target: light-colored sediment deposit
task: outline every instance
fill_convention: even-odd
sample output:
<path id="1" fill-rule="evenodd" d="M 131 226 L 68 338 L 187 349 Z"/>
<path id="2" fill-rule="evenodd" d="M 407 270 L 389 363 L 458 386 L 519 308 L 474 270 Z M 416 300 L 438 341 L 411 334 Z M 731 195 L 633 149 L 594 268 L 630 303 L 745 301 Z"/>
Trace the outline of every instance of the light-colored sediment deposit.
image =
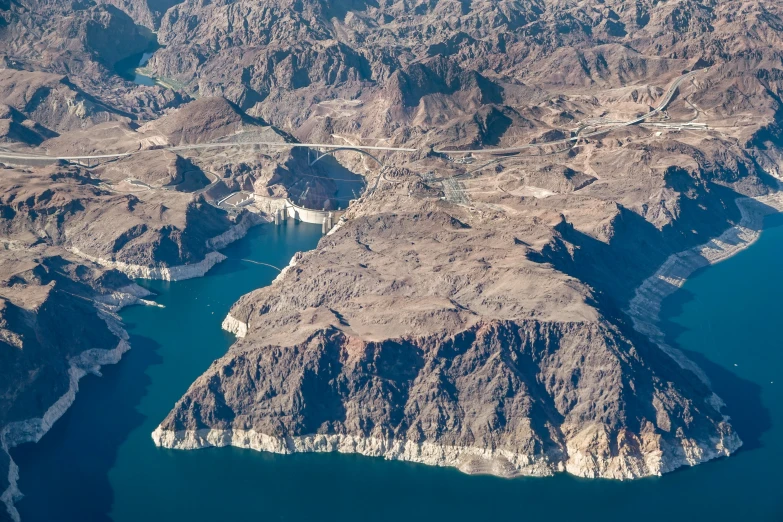
<path id="1" fill-rule="evenodd" d="M 720 235 L 706 243 L 672 255 L 649 277 L 637 288 L 634 296 L 629 303 L 628 314 L 632 318 L 635 329 L 652 340 L 683 367 L 692 371 L 708 384 L 709 380 L 702 370 L 677 349 L 667 343 L 658 323 L 663 300 L 679 289 L 693 273 L 700 269 L 727 259 L 753 244 L 762 233 L 765 217 L 774 211 L 783 211 L 783 193 L 777 192 L 766 196 L 738 199 L 736 202 L 741 214 L 740 222 L 729 228 Z"/>
<path id="2" fill-rule="evenodd" d="M 75 247 L 68 248 L 71 252 L 83 258 L 107 268 L 117 270 L 132 278 L 174 281 L 184 280 L 203 276 L 215 265 L 227 258 L 217 250 L 227 246 L 231 243 L 245 236 L 250 228 L 265 221 L 261 216 L 247 212 L 240 221 L 221 234 L 206 241 L 206 246 L 215 250 L 206 253 L 203 260 L 197 262 L 172 266 L 161 265 L 156 263 L 151 266 L 139 265 L 113 259 L 107 259 L 90 255 Z"/>
<path id="3" fill-rule="evenodd" d="M 108 268 L 117 270 L 127 275 L 131 278 L 152 279 L 174 281 L 189 279 L 203 276 L 207 272 L 215 265 L 225 259 L 224 255 L 217 251 L 207 253 L 204 259 L 198 263 L 173 266 L 143 266 L 91 256 L 81 251 L 77 248 L 70 248 L 71 252 L 87 260 Z"/>
<path id="4" fill-rule="evenodd" d="M 239 338 L 243 338 L 247 333 L 247 324 L 236 319 L 229 313 L 225 318 L 221 325 L 223 329 L 234 335 Z"/>
<path id="5" fill-rule="evenodd" d="M 45 158 L 2 168 L 0 203 L 0 351 L 14 363 L 0 368 L 0 427 L 40 417 L 70 391 L 70 361 L 87 349 L 116 347 L 118 338 L 95 312 L 145 300 L 127 276 L 175 280 L 202 275 L 223 257 L 217 250 L 246 232 L 254 218 L 240 208 L 218 204 L 231 193 L 254 194 L 258 206 L 273 210 L 285 201 L 317 211 L 312 220 L 354 201 L 316 250 L 295 257 L 269 287 L 251 292 L 234 304 L 222 326 L 238 339 L 188 390 L 153 434 L 157 444 L 182 448 L 233 445 L 271 451 L 341 451 L 452 466 L 474 473 L 542 475 L 562 471 L 585 477 L 630 478 L 658 474 L 732 453 L 739 446 L 743 427 L 732 425 L 706 374 L 665 343 L 657 323 L 661 302 L 695 270 L 744 248 L 758 236 L 761 215 L 781 208 L 778 177 L 783 168 L 783 131 L 781 124 L 783 9 L 777 2 L 635 2 L 610 0 L 600 3 L 506 1 L 354 3 L 340 8 L 321 0 L 297 2 L 182 2 L 157 15 L 134 0 L 85 6 L 83 2 L 20 0 L 0 8 L 0 140 L 11 161 L 27 154 L 61 157 L 128 153 L 100 164 L 70 165 Z M 149 44 L 137 23 L 157 28 L 158 48 L 146 68 L 174 88 L 138 86 L 117 77 L 111 68 Z M 322 146 L 288 148 L 295 141 Z M 246 24 L 230 23 L 239 12 Z"/>
<path id="6" fill-rule="evenodd" d="M 678 458 L 665 459 L 662 451 L 654 451 L 641 456 L 632 454 L 606 457 L 600 460 L 588 452 L 583 452 L 576 442 L 570 446 L 569 459 L 564 461 L 544 455 L 534 455 L 502 449 L 483 448 L 474 446 L 457 446 L 408 440 L 368 438 L 351 435 L 321 434 L 281 438 L 250 430 L 190 430 L 173 432 L 157 428 L 151 436 L 157 446 L 175 449 L 188 450 L 229 446 L 281 454 L 308 452 L 326 452 L 355 453 L 372 457 L 420 463 L 429 465 L 453 467 L 467 474 L 489 474 L 507 478 L 519 476 L 548 476 L 565 471 L 574 475 L 587 478 L 631 479 L 653 475 L 660 475 L 683 466 L 692 466 L 715 458 L 729 455 L 742 444 L 734 433 L 706 444 L 693 440 L 683 440 L 681 446 L 672 450 Z M 588 433 L 583 437 L 594 437 L 596 433 Z"/>

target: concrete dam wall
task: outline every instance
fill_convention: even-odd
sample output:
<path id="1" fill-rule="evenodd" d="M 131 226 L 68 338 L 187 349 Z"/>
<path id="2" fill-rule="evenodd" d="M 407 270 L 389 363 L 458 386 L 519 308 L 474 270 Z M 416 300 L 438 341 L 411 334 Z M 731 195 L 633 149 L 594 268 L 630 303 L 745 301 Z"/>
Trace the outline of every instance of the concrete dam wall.
<path id="1" fill-rule="evenodd" d="M 307 223 L 322 224 L 326 221 L 328 225 L 327 231 L 333 226 L 345 212 L 344 210 L 322 210 L 310 209 L 296 205 L 286 198 L 263 196 L 254 194 L 255 206 L 264 212 L 274 217 L 279 211 L 281 219 L 292 218 Z"/>

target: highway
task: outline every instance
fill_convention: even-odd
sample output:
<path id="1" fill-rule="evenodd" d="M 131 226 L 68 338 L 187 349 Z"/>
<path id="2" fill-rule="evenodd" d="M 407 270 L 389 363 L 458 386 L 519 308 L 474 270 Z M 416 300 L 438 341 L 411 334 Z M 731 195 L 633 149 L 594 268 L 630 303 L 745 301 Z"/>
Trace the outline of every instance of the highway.
<path id="1" fill-rule="evenodd" d="M 426 153 L 428 149 L 416 148 L 313 143 L 263 142 L 215 142 L 209 143 L 174 146 L 157 149 L 146 149 L 130 152 L 73 156 L 56 156 L 29 154 L 0 151 L 0 160 L 69 161 L 84 161 L 118 159 L 150 150 L 163 150 L 175 152 L 204 149 L 260 146 L 283 149 L 299 147 L 365 151 L 386 151 L 391 152 Z M 432 152 L 442 154 L 508 154 L 539 147 L 574 143 L 582 139 L 605 134 L 615 129 L 639 124 L 663 111 L 670 103 L 682 82 L 705 69 L 689 72 L 679 77 L 670 85 L 661 102 L 655 109 L 630 121 L 610 123 L 605 127 L 586 134 L 579 134 L 586 126 L 580 127 L 576 136 L 547 142 L 500 148 L 487 148 L 467 150 L 453 149 L 432 149 Z"/>
<path id="2" fill-rule="evenodd" d="M 330 144 L 277 142 L 216 142 L 212 143 L 195 144 L 167 147 L 162 147 L 158 149 L 144 149 L 132 152 L 92 155 L 66 156 L 59 156 L 28 154 L 0 151 L 0 160 L 7 159 L 64 161 L 85 161 L 105 159 L 115 159 L 129 156 L 151 150 L 164 150 L 174 152 L 203 149 L 247 147 L 264 146 L 283 149 L 292 148 L 338 148 L 342 150 L 358 150 L 362 151 L 373 150 L 399 152 L 417 152 L 421 149 L 411 148 L 372 146 L 350 146 Z"/>
<path id="3" fill-rule="evenodd" d="M 519 152 L 527 149 L 538 148 L 542 146 L 547 146 L 565 144 L 569 144 L 583 139 L 605 134 L 615 129 L 623 127 L 630 126 L 640 123 L 658 114 L 666 108 L 674 96 L 682 82 L 705 69 L 701 69 L 687 73 L 679 77 L 671 84 L 662 101 L 656 108 L 649 112 L 630 121 L 615 123 L 608 126 L 602 129 L 585 134 L 580 134 L 568 138 L 541 143 L 521 145 L 512 147 L 498 148 L 486 148 L 469 150 L 447 149 L 434 150 L 435 153 L 448 154 L 503 154 Z"/>

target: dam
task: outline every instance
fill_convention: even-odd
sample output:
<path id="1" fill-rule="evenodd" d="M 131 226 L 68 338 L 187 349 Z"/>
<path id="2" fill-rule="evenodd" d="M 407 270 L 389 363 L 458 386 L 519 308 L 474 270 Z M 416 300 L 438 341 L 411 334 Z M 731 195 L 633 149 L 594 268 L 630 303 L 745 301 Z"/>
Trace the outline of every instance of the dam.
<path id="1" fill-rule="evenodd" d="M 726 261 L 703 270 L 664 303 L 665 331 L 709 374 L 746 444 L 736 455 L 665 475 L 627 482 L 581 479 L 564 474 L 548 478 L 503 479 L 489 476 L 467 476 L 457 470 L 343 454 L 309 454 L 279 455 L 232 448 L 179 451 L 155 447 L 149 435 L 193 381 L 236 340 L 219 327 L 233 302 L 244 293 L 271 282 L 278 271 L 242 258 L 284 267 L 294 252 L 314 248 L 321 236 L 318 226 L 289 219 L 278 226 L 268 223 L 252 228 L 247 237 L 223 250 L 228 259 L 214 267 L 204 278 L 175 282 L 145 281 L 164 308 L 133 306 L 121 312 L 131 334 L 132 348 L 119 364 L 103 368 L 104 378 L 86 377 L 76 403 L 39 443 L 22 445 L 12 452 L 21 469 L 20 485 L 26 496 L 17 504 L 24 521 L 57 521 L 113 520 L 117 522 L 188 520 L 196 522 L 233 519 L 319 521 L 328 510 L 330 519 L 361 522 L 383 505 L 383 520 L 532 519 L 549 518 L 597 521 L 632 512 L 638 522 L 669 520 L 732 520 L 777 521 L 783 510 L 776 473 L 783 465 L 783 401 L 779 373 L 783 365 L 777 322 L 768 319 L 783 293 L 783 280 L 777 268 L 783 248 L 783 215 L 768 217 L 768 227 L 756 244 Z"/>

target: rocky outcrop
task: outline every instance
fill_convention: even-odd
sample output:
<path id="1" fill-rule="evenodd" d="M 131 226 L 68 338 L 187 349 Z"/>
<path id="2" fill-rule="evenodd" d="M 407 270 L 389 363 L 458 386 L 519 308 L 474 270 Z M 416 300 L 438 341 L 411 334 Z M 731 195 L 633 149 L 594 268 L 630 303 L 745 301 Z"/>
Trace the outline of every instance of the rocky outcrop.
<path id="1" fill-rule="evenodd" d="M 53 137 L 52 132 L 60 133 L 111 120 L 127 121 L 127 116 L 100 103 L 69 82 L 67 78 L 61 75 L 52 73 L 21 71 L 6 69 L 0 72 L 0 100 L 34 122 L 49 130 L 45 137 L 49 138 Z"/>
<path id="2" fill-rule="evenodd" d="M 22 237 L 38 237 L 50 244 L 64 247 L 74 254 L 106 267 L 115 268 L 133 277 L 175 280 L 201 276 L 225 257 L 216 250 L 245 235 L 250 227 L 260 222 L 260 217 L 245 211 L 232 218 L 208 203 L 201 197 L 173 191 L 157 192 L 146 190 L 137 194 L 123 194 L 98 188 L 92 173 L 77 168 L 56 165 L 33 173 L 7 169 L 4 181 L 9 189 L 0 200 L 0 208 L 7 219 L 0 219 L 0 233 Z"/>
<path id="3" fill-rule="evenodd" d="M 250 228 L 266 221 L 260 215 L 249 212 L 242 213 L 236 222 L 230 229 L 223 233 L 210 239 L 208 243 L 211 247 L 217 250 L 224 248 L 231 243 L 244 237 Z"/>
<path id="4" fill-rule="evenodd" d="M 218 263 L 224 260 L 225 256 L 218 252 L 209 252 L 202 261 L 193 264 L 173 266 L 148 266 L 134 265 L 120 261 L 110 260 L 91 256 L 73 247 L 70 251 L 78 256 L 107 268 L 118 270 L 132 278 L 152 279 L 174 281 L 189 279 L 202 276 Z"/>
<path id="5" fill-rule="evenodd" d="M 202 172 L 189 161 L 173 153 L 167 151 L 151 150 L 137 155 L 121 158 L 114 162 L 103 165 L 93 170 L 94 175 L 104 181 L 118 183 L 128 179 L 137 180 L 152 188 L 170 187 L 179 185 L 186 181 L 185 177 L 192 173 L 194 178 L 196 173 L 200 179 L 206 181 Z M 202 183 L 202 187 L 196 185 L 192 190 L 201 188 L 207 183 Z"/>
<path id="6" fill-rule="evenodd" d="M 247 324 L 243 322 L 236 319 L 229 313 L 224 320 L 221 325 L 222 329 L 234 335 L 239 338 L 245 337 L 247 333 Z"/>
<path id="7" fill-rule="evenodd" d="M 245 236 L 251 227 L 264 221 L 258 216 L 247 212 L 242 214 L 238 222 L 225 232 L 208 240 L 207 245 L 215 250 L 207 253 L 202 261 L 187 264 L 171 266 L 160 265 L 146 266 L 132 264 L 117 260 L 108 259 L 92 256 L 74 247 L 69 248 L 71 252 L 83 258 L 107 268 L 118 270 L 131 278 L 152 279 L 172 281 L 176 281 L 200 277 L 207 273 L 215 265 L 227 258 L 216 249 L 221 249 L 233 242 Z"/>
<path id="8" fill-rule="evenodd" d="M 677 349 L 668 344 L 658 324 L 663 300 L 681 287 L 690 275 L 700 269 L 727 259 L 752 244 L 760 236 L 763 226 L 764 217 L 775 211 L 783 211 L 783 195 L 779 192 L 765 197 L 741 199 L 736 201 L 742 216 L 740 222 L 709 242 L 670 256 L 657 271 L 643 282 L 637 289 L 629 304 L 628 313 L 632 320 L 635 329 L 655 342 L 676 361 L 708 383 L 708 379 L 701 369 Z"/>
<path id="9" fill-rule="evenodd" d="M 7 105 L 0 105 L 0 141 L 11 143 L 20 142 L 29 145 L 38 145 L 46 139 L 56 136 L 56 133 L 29 119 L 23 114 L 14 108 Z"/>
<path id="10" fill-rule="evenodd" d="M 96 296 L 96 301 L 106 306 L 107 309 L 113 312 L 116 312 L 127 306 L 135 305 L 139 304 L 149 306 L 163 306 L 155 302 L 143 298 L 148 297 L 153 293 L 134 283 L 120 288 L 112 292 Z"/>
<path id="11" fill-rule="evenodd" d="M 329 329 L 315 333 L 297 346 L 249 350 L 247 344 L 215 363 L 153 434 L 156 444 L 171 448 L 186 449 L 230 445 L 280 453 L 311 451 L 337 451 L 456 467 L 469 473 L 494 473 L 501 476 L 546 475 L 562 470 L 579 476 L 626 479 L 659 474 L 731 453 L 742 443 L 721 414 L 706 400 L 711 396 L 707 387 L 672 387 L 671 374 L 652 372 L 668 356 L 647 347 L 633 347 L 615 332 L 591 324 L 554 324 L 534 322 L 480 324 L 451 338 L 394 339 L 368 343 Z M 602 383 L 600 390 L 594 387 L 596 379 Z"/>
<path id="12" fill-rule="evenodd" d="M 346 451 L 508 476 L 568 472 L 579 476 L 627 479 L 659 474 L 730 454 L 742 444 L 709 386 L 694 375 L 695 368 L 673 364 L 669 354 L 603 311 L 605 297 L 535 260 L 532 229 L 521 240 L 514 221 L 493 215 L 478 218 L 463 210 L 409 199 L 404 186 L 388 186 L 355 206 L 349 219 L 312 253 L 298 256 L 270 287 L 242 297 L 222 324 L 240 340 L 196 382 L 152 435 L 157 444 L 180 449 L 232 445 L 284 453 L 302 451 Z M 368 213 L 382 206 L 396 212 Z"/>

